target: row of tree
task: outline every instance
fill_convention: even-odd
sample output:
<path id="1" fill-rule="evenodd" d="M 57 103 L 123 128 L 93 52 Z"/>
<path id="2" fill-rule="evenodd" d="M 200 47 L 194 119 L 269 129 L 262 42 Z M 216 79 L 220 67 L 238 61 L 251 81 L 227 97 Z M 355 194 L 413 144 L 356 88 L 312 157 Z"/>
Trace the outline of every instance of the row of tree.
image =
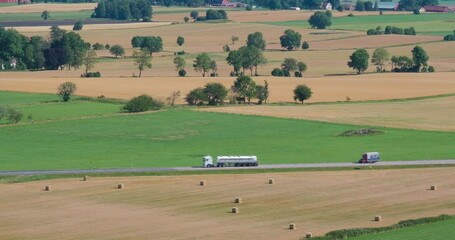
<path id="1" fill-rule="evenodd" d="M 415 46 L 412 51 L 412 59 L 406 56 L 393 56 L 390 59 L 390 55 L 387 50 L 383 48 L 379 48 L 374 51 L 372 57 L 372 63 L 377 66 L 377 72 L 385 72 L 385 66 L 391 63 L 392 69 L 391 71 L 396 72 L 434 72 L 434 68 L 432 66 L 428 66 L 429 57 L 426 52 L 423 48 L 419 46 Z M 363 73 L 368 67 L 369 60 L 369 56 L 368 52 L 364 49 L 358 49 L 353 52 L 348 63 L 348 66 L 358 71 L 359 74 Z"/>
<path id="2" fill-rule="evenodd" d="M 382 29 L 379 25 L 376 29 L 368 29 L 367 31 L 367 35 L 376 35 L 389 34 L 408 35 L 416 35 L 416 32 L 414 28 L 413 27 L 407 28 L 401 28 L 393 26 L 386 26 L 385 30 L 383 32 Z"/>
<path id="3" fill-rule="evenodd" d="M 107 18 L 121 20 L 126 20 L 133 19 L 138 21 L 142 19 L 146 21 L 149 21 L 152 15 L 153 11 L 151 4 L 151 1 L 147 0 L 100 0 L 98 3 L 93 16 L 91 17 L 98 18 Z"/>

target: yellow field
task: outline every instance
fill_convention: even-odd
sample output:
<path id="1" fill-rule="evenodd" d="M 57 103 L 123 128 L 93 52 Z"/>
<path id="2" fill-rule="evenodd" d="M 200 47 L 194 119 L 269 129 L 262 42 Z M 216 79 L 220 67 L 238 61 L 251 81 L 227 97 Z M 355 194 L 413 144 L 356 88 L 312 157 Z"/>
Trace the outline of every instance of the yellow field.
<path id="1" fill-rule="evenodd" d="M 344 123 L 359 125 L 379 126 L 427 130 L 450 131 L 455 131 L 455 96 L 441 98 L 400 102 L 357 103 L 352 103 L 325 105 L 273 106 L 245 106 L 202 109 L 202 111 L 221 112 L 241 114 L 267 116 L 313 120 L 329 122 Z"/>
<path id="2" fill-rule="evenodd" d="M 455 214 L 455 187 L 454 168 L 399 170 L 375 170 L 327 172 L 279 173 L 242 175 L 211 175 L 152 177 L 94 178 L 86 182 L 77 179 L 51 180 L 19 184 L 0 184 L 0 191 L 7 194 L 0 195 L 0 239 L 209 239 L 300 239 L 307 231 L 319 235 L 331 230 L 356 227 L 374 227 L 390 225 L 400 220 L 446 214 Z M 229 212 L 233 206 L 239 207 L 240 213 L 236 215 Z M 233 204 L 235 197 L 242 197 L 243 204 Z M 293 231 L 287 229 L 290 223 L 295 223 L 298 229 Z M 371 221 L 377 215 L 382 215 L 383 222 Z M 45 185 L 51 185 L 53 191 L 47 192 L 42 190 Z M 124 183 L 125 189 L 121 190 L 115 189 L 119 182 Z M 438 191 L 429 191 L 429 186 L 438 184 Z M 272 185 L 267 184 L 269 178 L 274 178 L 276 183 Z M 199 180 L 206 180 L 207 186 L 199 186 Z"/>
<path id="3" fill-rule="evenodd" d="M 46 10 L 50 12 L 69 12 L 73 11 L 92 10 L 96 7 L 96 3 L 88 3 L 66 4 L 61 4 L 41 3 L 35 4 L 29 4 L 13 6 L 9 6 L 0 8 L 0 13 L 25 13 L 38 12 L 42 12 Z"/>

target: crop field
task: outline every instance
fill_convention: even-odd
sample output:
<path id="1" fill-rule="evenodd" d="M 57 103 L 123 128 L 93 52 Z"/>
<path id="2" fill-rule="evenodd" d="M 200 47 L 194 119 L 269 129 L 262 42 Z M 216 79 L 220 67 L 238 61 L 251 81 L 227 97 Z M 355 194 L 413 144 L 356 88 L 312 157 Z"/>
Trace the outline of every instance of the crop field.
<path id="1" fill-rule="evenodd" d="M 378 128 L 385 132 L 378 135 L 362 137 L 342 137 L 336 136 L 345 131 L 361 128 L 358 126 L 323 123 L 300 120 L 201 112 L 196 111 L 176 109 L 147 114 L 117 114 L 121 107 L 117 104 L 76 101 L 68 103 L 54 102 L 44 103 L 50 97 L 42 94 L 44 101 L 36 97 L 36 102 L 23 102 L 14 104 L 14 97 L 9 97 L 10 106 L 21 109 L 25 116 L 32 115 L 32 119 L 26 120 L 24 124 L 13 126 L 3 125 L 0 129 L 0 152 L 9 156 L 1 160 L 1 170 L 38 169 L 72 169 L 148 167 L 198 166 L 201 156 L 208 154 L 218 155 L 238 153 L 247 154 L 258 153 L 262 163 L 344 162 L 357 160 L 359 153 L 366 149 L 374 149 L 383 153 L 383 160 L 454 159 L 453 150 L 454 133 L 445 132 L 434 132 Z M 285 159 L 281 158 L 283 152 L 287 153 Z M 408 146 L 403 149 L 403 141 Z"/>
<path id="2" fill-rule="evenodd" d="M 233 113 L 250 115 L 271 116 L 285 118 L 291 118 L 343 123 L 361 125 L 391 127 L 402 128 L 445 131 L 455 132 L 455 111 L 451 111 L 455 105 L 455 95 L 449 96 L 419 100 L 399 101 L 372 102 L 364 103 L 345 103 L 321 105 L 289 106 L 247 106 L 214 108 L 202 109 L 204 111 Z"/>
<path id="3" fill-rule="evenodd" d="M 301 239 L 308 231 L 318 236 L 332 230 L 346 228 L 388 226 L 401 220 L 446 214 L 455 214 L 455 183 L 453 168 L 431 168 L 429 169 L 373 170 L 290 173 L 198 175 L 186 176 L 91 178 L 87 181 L 76 179 L 64 179 L 15 184 L 0 184 L 0 191 L 9 193 L 0 195 L 0 238 L 5 239 L 97 239 L 116 238 L 129 239 L 148 238 L 171 239 L 224 239 L 228 236 L 237 239 Z M 437 223 L 443 234 L 450 234 L 450 226 Z M 438 191 L 428 191 L 431 184 L 441 186 Z M 380 222 L 372 221 L 375 215 L 381 215 L 384 219 Z M 230 213 L 232 207 L 238 207 L 240 211 L 237 215 Z M 297 229 L 292 231 L 288 229 L 289 223 L 296 223 Z M 42 190 L 45 185 L 52 185 L 52 191 L 46 192 Z M 243 204 L 232 203 L 236 197 L 242 198 Z M 115 189 L 118 183 L 124 183 L 125 189 Z M 268 178 L 274 178 L 275 184 L 267 185 Z M 199 186 L 199 180 L 206 180 L 207 186 Z M 376 184 L 359 184 L 372 182 Z"/>
<path id="4" fill-rule="evenodd" d="M 349 240 L 382 240 L 386 239 L 407 240 L 423 239 L 442 240 L 450 239 L 451 237 L 455 236 L 455 228 L 452 227 L 455 225 L 455 220 L 450 220 L 446 221 L 426 224 L 387 232 L 362 236 L 353 238 L 349 238 Z"/>
<path id="5" fill-rule="evenodd" d="M 96 7 L 96 3 L 82 3 L 72 4 L 64 3 L 66 4 L 48 3 L 38 3 L 36 4 L 30 4 L 18 5 L 16 4 L 5 7 L 0 8 L 0 13 L 4 14 L 5 13 L 41 13 L 46 10 L 52 13 L 55 12 L 73 12 L 87 10 L 92 10 Z"/>

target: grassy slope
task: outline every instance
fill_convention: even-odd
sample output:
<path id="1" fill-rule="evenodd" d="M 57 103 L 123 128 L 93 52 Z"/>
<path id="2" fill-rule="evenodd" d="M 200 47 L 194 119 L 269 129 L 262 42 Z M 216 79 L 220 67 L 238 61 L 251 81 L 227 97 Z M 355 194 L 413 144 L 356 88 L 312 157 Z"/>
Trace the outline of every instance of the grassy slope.
<path id="1" fill-rule="evenodd" d="M 412 14 L 398 15 L 383 15 L 371 16 L 339 17 L 332 18 L 332 26 L 328 29 L 356 30 L 363 31 L 380 26 L 384 29 L 388 25 L 405 28 L 412 27 L 416 28 L 417 34 L 428 35 L 445 35 L 453 32 L 455 18 L 454 14 L 446 13 L 448 14 L 426 14 L 416 15 Z M 267 23 L 272 25 L 299 27 L 309 28 L 310 27 L 307 20 L 302 21 L 274 22 Z"/>
<path id="2" fill-rule="evenodd" d="M 125 167 L 149 167 L 190 166 L 199 165 L 201 156 L 208 154 L 215 155 L 234 154 L 257 154 L 262 163 L 344 162 L 356 160 L 363 151 L 380 151 L 383 155 L 384 160 L 439 159 L 454 158 L 453 145 L 455 134 L 446 132 L 430 132 L 394 129 L 386 129 L 384 134 L 366 137 L 335 137 L 339 132 L 358 128 L 354 126 L 265 117 L 196 112 L 187 110 L 171 110 L 158 113 L 62 121 L 0 128 L 0 151 L 3 156 L 0 160 L 1 170 L 36 169 L 102 168 Z"/>
<path id="3" fill-rule="evenodd" d="M 50 16 L 49 20 L 80 20 L 89 19 L 90 17 L 93 12 L 92 10 L 82 10 L 84 11 L 64 12 L 50 12 Z M 0 21 L 44 21 L 41 17 L 41 13 L 39 12 L 36 12 L 32 13 L 16 13 L 0 14 Z"/>
<path id="4" fill-rule="evenodd" d="M 443 240 L 452 239 L 455 234 L 455 220 L 449 220 L 447 221 L 437 222 L 433 223 L 415 226 L 392 231 L 375 234 L 367 235 L 353 238 L 349 238 L 349 240 L 413 240 L 418 239 L 439 240 Z"/>

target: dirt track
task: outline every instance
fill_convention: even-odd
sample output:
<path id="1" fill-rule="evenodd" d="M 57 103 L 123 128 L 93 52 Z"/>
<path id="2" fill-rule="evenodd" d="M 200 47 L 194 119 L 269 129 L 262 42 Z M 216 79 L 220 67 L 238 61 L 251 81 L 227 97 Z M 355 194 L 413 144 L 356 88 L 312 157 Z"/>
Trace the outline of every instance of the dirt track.
<path id="1" fill-rule="evenodd" d="M 300 239 L 307 231 L 318 235 L 334 229 L 357 227 L 373 227 L 389 225 L 400 220 L 445 214 L 455 214 L 455 189 L 454 168 L 427 169 L 321 172 L 253 174 L 239 175 L 208 175 L 152 177 L 91 178 L 86 182 L 76 179 L 63 179 L 17 184 L 0 184 L 0 191 L 7 194 L 0 194 L 0 239 L 187 239 Z M 238 206 L 241 212 L 236 215 L 229 213 L 233 206 Z M 239 205 L 233 203 L 234 197 L 242 197 L 243 203 Z M 384 217 L 382 222 L 371 221 L 376 214 Z M 286 228 L 292 222 L 296 224 L 297 230 L 291 231 Z M 114 188 L 119 182 L 124 183 L 125 189 L 119 190 Z M 42 190 L 45 185 L 52 185 L 52 192 L 46 192 Z M 428 186 L 438 184 L 438 191 L 430 191 Z M 268 178 L 275 178 L 276 185 L 267 184 Z M 200 187 L 199 180 L 206 180 L 208 186 Z"/>

